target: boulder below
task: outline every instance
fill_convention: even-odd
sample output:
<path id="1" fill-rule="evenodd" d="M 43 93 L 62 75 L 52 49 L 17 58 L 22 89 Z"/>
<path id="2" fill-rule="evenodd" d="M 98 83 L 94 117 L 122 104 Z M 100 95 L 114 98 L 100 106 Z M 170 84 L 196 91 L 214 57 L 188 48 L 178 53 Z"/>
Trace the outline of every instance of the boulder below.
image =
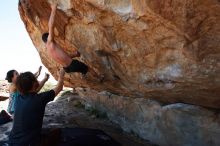
<path id="1" fill-rule="evenodd" d="M 209 110 L 198 106 L 185 104 L 181 103 L 177 103 L 164 106 L 155 101 L 147 99 L 141 98 L 134 99 L 129 97 L 118 96 L 105 91 L 101 92 L 98 92 L 88 89 L 77 88 L 77 92 L 83 99 L 87 107 L 93 108 L 106 114 L 109 119 L 115 123 L 121 126 L 124 130 L 128 132 L 133 133 L 144 139 L 148 140 L 153 143 L 162 146 L 220 146 L 220 141 L 219 137 L 220 135 L 220 115 L 219 111 L 213 110 Z"/>

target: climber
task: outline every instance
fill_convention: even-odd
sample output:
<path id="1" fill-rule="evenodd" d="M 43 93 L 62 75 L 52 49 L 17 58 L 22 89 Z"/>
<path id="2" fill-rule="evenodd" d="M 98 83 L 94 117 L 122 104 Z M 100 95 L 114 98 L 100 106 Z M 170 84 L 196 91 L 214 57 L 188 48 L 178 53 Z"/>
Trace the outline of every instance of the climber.
<path id="1" fill-rule="evenodd" d="M 59 45 L 55 43 L 54 38 L 54 26 L 55 16 L 56 12 L 57 4 L 50 5 L 52 10 L 51 13 L 49 20 L 49 33 L 44 33 L 42 36 L 42 40 L 46 43 L 47 51 L 48 55 L 52 57 L 56 62 L 62 65 L 66 73 L 74 72 L 79 72 L 83 74 L 84 76 L 88 71 L 89 69 L 87 65 L 77 60 L 71 58 L 66 52 L 61 49 Z M 75 51 L 73 56 L 71 57 L 80 57 L 80 53 L 77 51 Z"/>

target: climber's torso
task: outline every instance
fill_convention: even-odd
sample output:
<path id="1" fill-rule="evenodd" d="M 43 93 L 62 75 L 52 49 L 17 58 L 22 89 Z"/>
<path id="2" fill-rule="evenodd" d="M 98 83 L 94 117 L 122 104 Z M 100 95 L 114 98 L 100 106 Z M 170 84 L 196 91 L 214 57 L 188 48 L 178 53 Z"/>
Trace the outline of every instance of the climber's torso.
<path id="1" fill-rule="evenodd" d="M 64 67 L 66 67 L 70 65 L 72 61 L 72 60 L 68 55 L 68 54 L 61 49 L 58 45 L 53 42 L 49 42 L 46 44 L 47 50 L 48 55 L 58 63 L 62 65 Z"/>

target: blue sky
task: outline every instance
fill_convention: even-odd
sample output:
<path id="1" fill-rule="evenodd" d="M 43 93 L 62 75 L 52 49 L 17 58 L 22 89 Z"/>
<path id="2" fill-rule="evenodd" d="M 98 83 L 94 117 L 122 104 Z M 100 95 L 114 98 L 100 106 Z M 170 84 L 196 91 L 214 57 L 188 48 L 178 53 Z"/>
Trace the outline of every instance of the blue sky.
<path id="1" fill-rule="evenodd" d="M 0 8 L 0 80 L 3 80 L 8 70 L 15 69 L 19 72 L 30 71 L 35 72 L 40 65 L 42 65 L 40 58 L 37 51 L 33 45 L 31 40 L 20 17 L 18 9 L 18 0 L 5 0 L 1 3 Z M 42 74 L 41 78 L 47 70 L 43 67 Z"/>

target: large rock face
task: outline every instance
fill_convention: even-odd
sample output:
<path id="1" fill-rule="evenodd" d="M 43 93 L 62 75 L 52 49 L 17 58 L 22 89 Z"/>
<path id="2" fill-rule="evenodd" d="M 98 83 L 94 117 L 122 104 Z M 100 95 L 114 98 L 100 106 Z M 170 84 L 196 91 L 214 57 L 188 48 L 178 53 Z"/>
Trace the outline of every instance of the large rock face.
<path id="1" fill-rule="evenodd" d="M 90 67 L 97 72 L 105 75 L 105 80 L 101 83 L 91 76 L 87 79 L 81 79 L 79 74 L 73 73 L 66 76 L 66 85 L 73 87 L 89 87 L 98 90 L 106 90 L 117 94 L 135 97 L 152 98 L 164 103 L 171 103 L 180 102 L 194 104 L 214 108 L 220 108 L 220 0 L 60 0 L 55 25 L 55 40 L 64 50 L 70 54 L 76 48 L 81 54 L 80 60 L 84 62 Z M 45 46 L 41 39 L 41 35 L 48 30 L 48 22 L 51 10 L 49 5 L 54 1 L 38 0 L 20 0 L 19 5 L 19 9 L 21 17 L 32 40 L 38 51 L 43 63 L 55 77 L 60 66 L 56 63 L 47 55 Z"/>

